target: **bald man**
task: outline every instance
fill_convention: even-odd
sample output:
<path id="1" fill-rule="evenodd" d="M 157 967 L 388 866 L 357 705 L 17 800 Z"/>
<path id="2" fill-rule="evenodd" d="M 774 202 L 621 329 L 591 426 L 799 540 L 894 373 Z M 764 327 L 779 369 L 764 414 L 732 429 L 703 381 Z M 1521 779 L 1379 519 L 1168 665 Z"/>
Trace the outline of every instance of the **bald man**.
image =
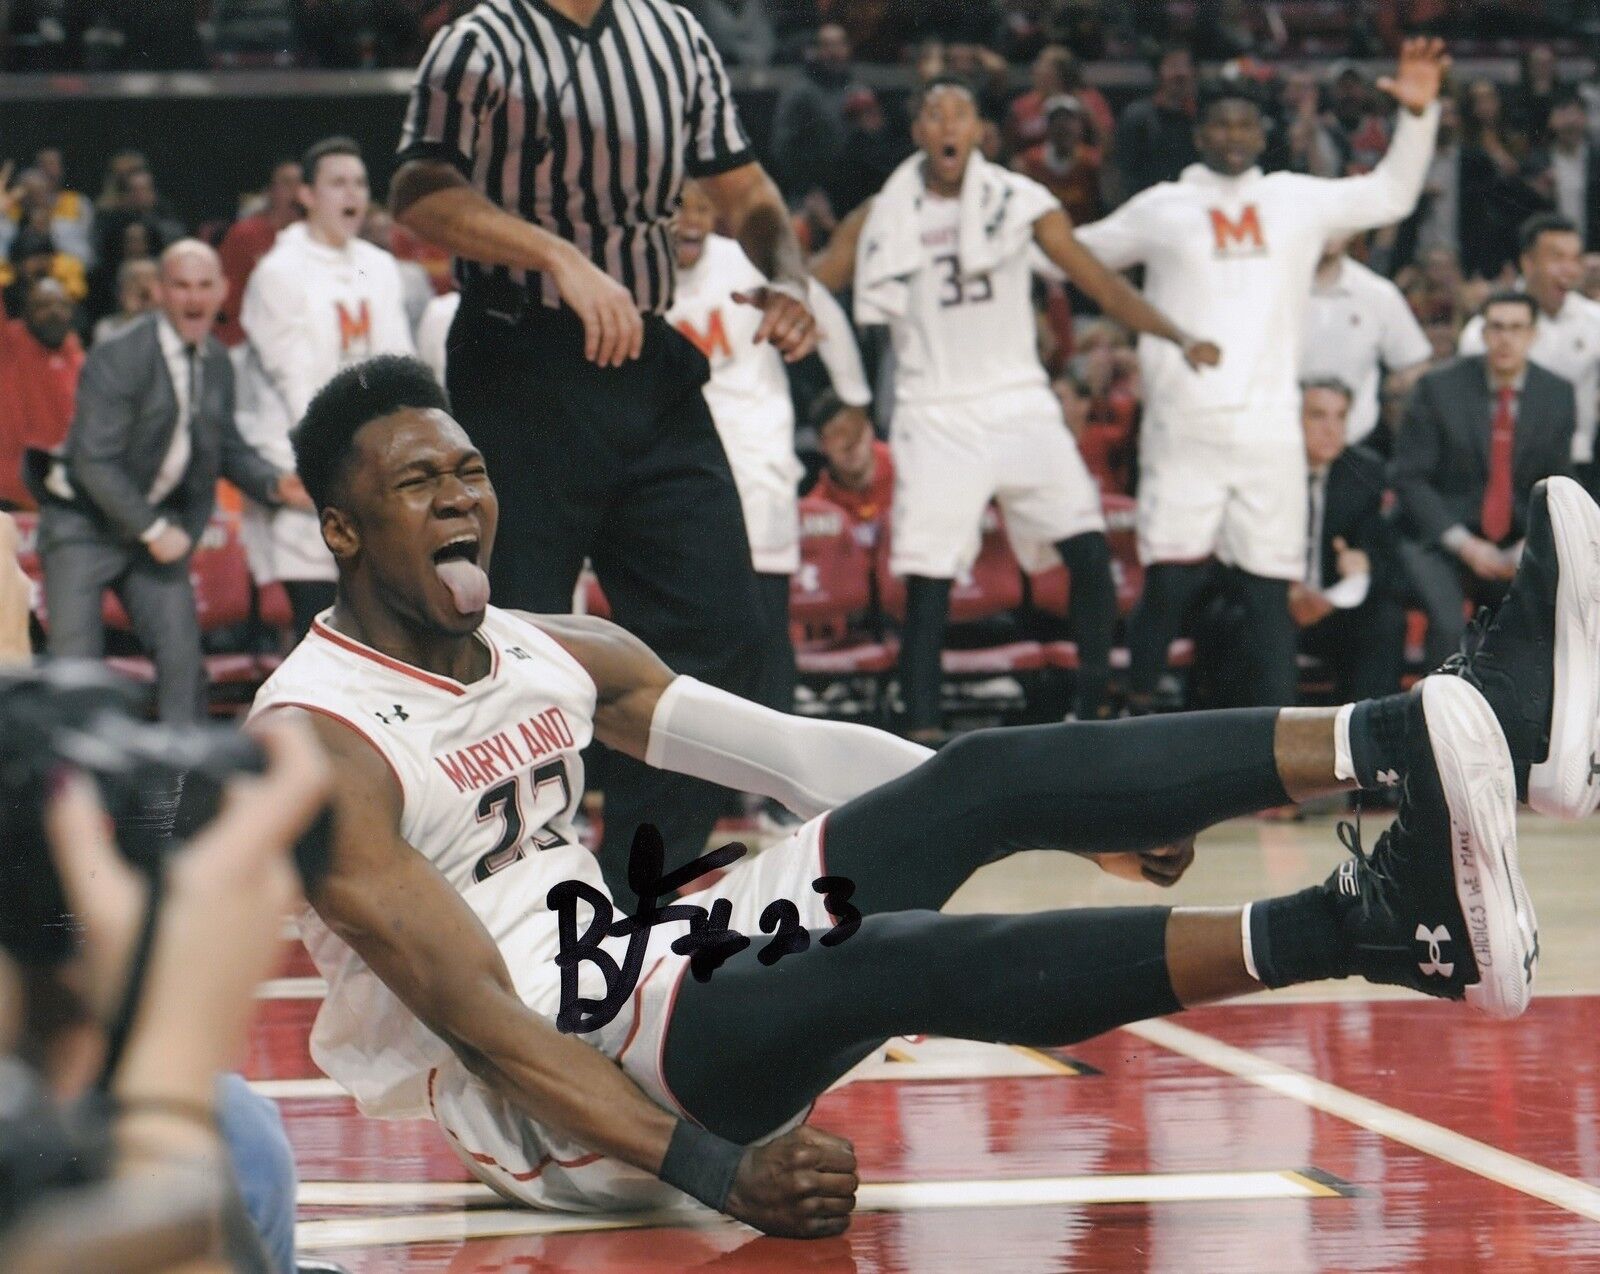
<path id="1" fill-rule="evenodd" d="M 234 373 L 225 347 L 211 333 L 228 290 L 216 252 L 198 240 L 180 240 L 165 251 L 160 262 L 159 307 L 89 353 L 80 379 L 75 415 L 62 454 L 40 481 L 41 513 L 38 542 L 44 568 L 51 655 L 97 658 L 103 654 L 102 593 L 110 587 L 122 600 L 137 636 L 156 664 L 159 711 L 165 721 L 188 721 L 203 714 L 205 699 L 204 664 L 187 560 L 212 514 L 216 479 L 224 475 L 261 503 L 310 507 L 297 478 L 271 464 L 243 442 L 234 423 Z"/>

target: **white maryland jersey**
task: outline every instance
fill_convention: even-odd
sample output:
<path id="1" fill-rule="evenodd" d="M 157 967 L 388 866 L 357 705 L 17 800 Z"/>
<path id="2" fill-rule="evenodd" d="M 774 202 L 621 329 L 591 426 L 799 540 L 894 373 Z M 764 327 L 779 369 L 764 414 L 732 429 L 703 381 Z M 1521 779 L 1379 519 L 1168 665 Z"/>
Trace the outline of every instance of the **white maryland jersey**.
<path id="1" fill-rule="evenodd" d="M 1198 163 L 1185 169 L 1180 179 L 1141 192 L 1104 220 L 1076 230 L 1081 242 L 1110 268 L 1145 265 L 1145 297 L 1187 332 L 1219 343 L 1224 354 L 1220 367 L 1191 370 L 1177 345 L 1143 335 L 1138 350 L 1148 410 L 1163 427 L 1197 432 L 1224 442 L 1297 430 L 1298 379 L 1306 309 L 1317 262 L 1329 237 L 1396 222 L 1413 210 L 1431 157 L 1439 112 L 1436 105 L 1419 117 L 1402 109 L 1389 151 L 1372 173 L 1340 180 L 1252 169 L 1236 177 L 1223 176 Z"/>
<path id="2" fill-rule="evenodd" d="M 1540 313 L 1537 319 L 1535 337 L 1529 353 L 1530 360 L 1573 383 L 1576 395 L 1576 426 L 1572 447 L 1572 459 L 1583 464 L 1594 459 L 1600 392 L 1600 304 L 1575 293 L 1568 293 L 1555 316 Z M 1478 315 L 1465 326 L 1459 339 L 1459 354 L 1483 354 L 1482 318 Z"/>
<path id="3" fill-rule="evenodd" d="M 1337 277 L 1327 286 L 1313 286 L 1308 306 L 1301 367 L 1302 379 L 1337 378 L 1353 391 L 1348 419 L 1347 440 L 1351 445 L 1365 439 L 1377 425 L 1380 412 L 1381 369 L 1404 370 L 1430 358 L 1432 346 L 1397 285 L 1358 262 L 1347 258 L 1341 260 Z"/>
<path id="4" fill-rule="evenodd" d="M 303 221 L 286 228 L 252 274 L 242 305 L 241 322 L 249 341 L 248 373 L 261 381 L 257 412 L 239 423 L 247 439 L 277 465 L 294 467 L 287 434 L 298 424 L 315 393 L 343 368 L 381 354 L 415 354 L 415 350 L 405 308 L 403 283 L 396 261 L 388 252 L 357 238 L 340 250 L 315 241 Z"/>
<path id="5" fill-rule="evenodd" d="M 962 200 L 937 197 L 925 192 L 918 203 L 923 264 L 910 278 L 906 314 L 888 324 L 895 358 L 895 404 L 924 405 L 978 398 L 1026 386 L 1047 386 L 1048 378 L 1038 356 L 1038 336 L 1032 300 L 1033 272 L 1029 238 L 986 273 L 967 274 L 959 257 Z M 1007 173 L 1007 185 L 1038 185 L 1020 174 Z M 1041 189 L 1029 192 L 1044 206 L 1056 206 Z"/>
<path id="6" fill-rule="evenodd" d="M 490 674 L 469 686 L 407 666 L 330 629 L 322 618 L 257 693 L 251 716 L 290 705 L 337 719 L 367 740 L 392 768 L 403 796 L 399 833 L 431 862 L 477 913 L 507 961 L 519 998 L 552 1021 L 559 1009 L 557 916 L 544 905 L 549 887 L 573 879 L 606 893 L 595 856 L 578 841 L 572 822 L 585 788 L 580 752 L 592 739 L 596 688 L 576 659 L 534 625 L 491 606 L 477 634 L 490 651 Z M 300 921 L 305 944 L 330 988 L 311 1034 L 311 1055 L 320 1068 L 354 1096 L 365 1114 L 390 1118 L 427 1117 L 427 1072 L 452 1056 L 447 1046 L 411 1014 L 356 954 L 307 909 Z"/>
<path id="7" fill-rule="evenodd" d="M 765 436 L 787 429 L 786 445 L 792 453 L 794 417 L 787 374 L 781 355 L 770 343 L 755 344 L 754 337 L 764 317 L 762 310 L 733 300 L 732 294 L 766 287 L 768 282 L 735 240 L 718 235 L 707 236 L 699 259 L 689 269 L 679 268 L 673 305 L 666 317 L 710 362 L 711 378 L 704 388 L 705 399 L 730 457 L 749 433 Z"/>

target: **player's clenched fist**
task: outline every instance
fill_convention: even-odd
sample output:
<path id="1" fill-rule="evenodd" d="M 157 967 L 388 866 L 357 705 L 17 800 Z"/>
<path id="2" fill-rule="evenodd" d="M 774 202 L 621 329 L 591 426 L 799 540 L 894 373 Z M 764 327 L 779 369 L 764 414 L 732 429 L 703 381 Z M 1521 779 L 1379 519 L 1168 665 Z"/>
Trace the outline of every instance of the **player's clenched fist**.
<path id="1" fill-rule="evenodd" d="M 1221 348 L 1212 341 L 1191 339 L 1184 342 L 1182 346 L 1183 355 L 1191 368 L 1198 370 L 1204 367 L 1214 367 L 1220 364 L 1222 357 Z"/>
<path id="2" fill-rule="evenodd" d="M 817 1238 L 841 1234 L 847 1228 L 858 1185 L 856 1158 L 851 1144 L 837 1136 L 803 1125 L 766 1144 L 749 1148 L 742 1159 L 725 1207 L 726 1213 L 770 1235 L 794 1238 Z"/>

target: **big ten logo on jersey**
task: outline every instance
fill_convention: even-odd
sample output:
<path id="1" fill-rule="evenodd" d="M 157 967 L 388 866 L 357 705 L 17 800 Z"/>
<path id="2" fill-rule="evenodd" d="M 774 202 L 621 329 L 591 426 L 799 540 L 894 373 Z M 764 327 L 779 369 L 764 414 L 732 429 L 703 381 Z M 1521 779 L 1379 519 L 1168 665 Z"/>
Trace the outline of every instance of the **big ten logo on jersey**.
<path id="1" fill-rule="evenodd" d="M 1246 204 L 1235 218 L 1217 207 L 1208 210 L 1215 256 L 1233 258 L 1265 255 L 1267 250 L 1258 207 L 1254 204 Z"/>
<path id="2" fill-rule="evenodd" d="M 679 320 L 676 325 L 681 334 L 692 343 L 709 362 L 714 362 L 718 358 L 731 359 L 734 354 L 726 331 L 721 307 L 710 310 L 704 331 L 700 330 L 692 321 L 686 318 Z"/>
<path id="3" fill-rule="evenodd" d="M 528 849 L 545 850 L 568 844 L 567 838 L 549 826 L 565 812 L 573 800 L 573 787 L 564 756 L 540 760 L 576 746 L 571 728 L 560 708 L 552 706 L 510 728 L 433 759 L 460 794 L 481 793 L 474 808 L 477 823 L 494 828 L 493 846 L 480 854 L 474 867 L 474 880 L 482 881 L 525 857 Z"/>
<path id="4" fill-rule="evenodd" d="M 353 315 L 342 300 L 335 302 L 339 328 L 341 358 L 352 354 L 363 355 L 370 353 L 372 322 L 369 302 L 362 297 Z"/>

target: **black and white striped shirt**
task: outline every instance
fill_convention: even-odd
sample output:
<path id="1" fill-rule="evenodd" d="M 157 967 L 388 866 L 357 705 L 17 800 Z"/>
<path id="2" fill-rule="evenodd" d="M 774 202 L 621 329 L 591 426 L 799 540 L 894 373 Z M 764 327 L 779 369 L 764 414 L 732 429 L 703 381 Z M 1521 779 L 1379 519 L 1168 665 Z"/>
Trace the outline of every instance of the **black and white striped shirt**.
<path id="1" fill-rule="evenodd" d="M 673 301 L 674 255 L 668 229 L 685 178 L 716 174 L 754 161 L 721 60 L 701 26 L 684 9 L 666 0 L 606 0 L 590 27 L 582 28 L 542 0 L 483 0 L 436 36 L 419 70 L 401 140 L 400 158 L 448 160 L 495 204 L 574 244 L 634 295 L 642 311 L 663 313 Z M 530 298 L 553 308 L 561 303 L 549 276 L 462 260 L 456 269 L 464 289 L 498 278 L 528 287 Z"/>

